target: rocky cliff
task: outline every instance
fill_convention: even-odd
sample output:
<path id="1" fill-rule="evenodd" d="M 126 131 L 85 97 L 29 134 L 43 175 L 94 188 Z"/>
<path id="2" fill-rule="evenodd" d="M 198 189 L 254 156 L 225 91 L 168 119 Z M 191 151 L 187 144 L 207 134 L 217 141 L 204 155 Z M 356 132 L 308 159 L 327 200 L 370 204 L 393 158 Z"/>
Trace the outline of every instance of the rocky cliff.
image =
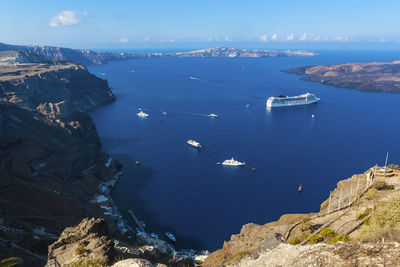
<path id="1" fill-rule="evenodd" d="M 23 248 L 38 254 L 37 261 L 46 253 L 49 242 L 66 227 L 75 224 L 85 217 L 102 214 L 100 210 L 88 202 L 98 190 L 98 184 L 109 179 L 117 173 L 117 166 L 112 164 L 107 168 L 104 163 L 108 161 L 108 156 L 101 151 L 101 144 L 94 124 L 87 112 L 100 105 L 110 102 L 115 100 L 106 81 L 98 78 L 88 72 L 85 67 L 71 63 L 23 63 L 19 64 L 14 62 L 11 66 L 1 66 L 0 71 L 0 237 L 7 241 L 10 247 L 18 246 L 22 249 L 13 249 L 12 253 L 23 253 Z M 12 256 L 6 248 L 0 250 L 0 258 Z M 40 267 L 45 263 L 37 263 Z"/>
<path id="2" fill-rule="evenodd" d="M 232 236 L 230 240 L 224 243 L 221 249 L 209 255 L 205 262 L 205 266 L 218 266 L 224 264 L 231 266 L 297 266 L 308 266 L 312 264 L 319 266 L 363 266 L 367 262 L 375 266 L 396 266 L 397 253 L 400 249 L 399 241 L 400 223 L 400 173 L 397 166 L 392 164 L 391 168 L 373 167 L 362 174 L 354 175 L 350 178 L 339 182 L 336 188 L 322 205 L 319 212 L 307 214 L 293 214 L 283 215 L 278 221 L 260 225 L 251 223 L 244 226 L 239 234 Z M 314 246 L 318 243 L 333 244 L 337 243 L 341 245 L 332 245 Z M 368 242 L 368 244 L 360 244 L 360 242 Z M 348 255 L 350 251 L 354 251 L 352 255 Z M 380 265 L 383 261 L 387 265 Z"/>
<path id="3" fill-rule="evenodd" d="M 40 56 L 43 60 L 54 61 L 69 61 L 80 64 L 86 65 L 107 63 L 114 60 L 124 60 L 134 58 L 157 58 L 180 57 L 221 57 L 234 58 L 241 57 L 245 58 L 254 57 L 275 57 L 298 56 L 316 56 L 318 53 L 301 50 L 291 50 L 283 51 L 259 49 L 242 49 L 222 47 L 180 52 L 152 53 L 123 53 L 101 52 L 97 52 L 90 50 L 83 50 L 66 48 L 49 46 L 19 46 L 0 43 L 0 51 L 7 52 L 11 51 L 26 52 Z M 0 54 L 0 64 L 1 62 L 1 52 Z"/>
<path id="4" fill-rule="evenodd" d="M 0 52 L 7 52 L 12 51 L 17 52 L 21 52 L 34 54 L 40 56 L 42 60 L 55 61 L 70 61 L 78 64 L 82 64 L 86 66 L 94 64 L 103 64 L 113 60 L 125 60 L 129 58 L 135 57 L 135 54 L 118 53 L 104 52 L 97 52 L 89 50 L 77 49 L 73 49 L 60 47 L 48 46 L 28 46 L 12 45 L 0 43 Z M 30 60 L 29 60 L 26 62 L 35 62 Z"/>
<path id="5" fill-rule="evenodd" d="M 379 92 L 400 93 L 400 61 L 395 61 L 393 62 L 383 62 L 361 63 L 351 63 L 334 65 L 302 67 L 283 70 L 285 72 L 305 75 L 301 77 L 302 80 L 318 82 L 325 84 L 341 87 L 352 88 L 362 91 Z"/>

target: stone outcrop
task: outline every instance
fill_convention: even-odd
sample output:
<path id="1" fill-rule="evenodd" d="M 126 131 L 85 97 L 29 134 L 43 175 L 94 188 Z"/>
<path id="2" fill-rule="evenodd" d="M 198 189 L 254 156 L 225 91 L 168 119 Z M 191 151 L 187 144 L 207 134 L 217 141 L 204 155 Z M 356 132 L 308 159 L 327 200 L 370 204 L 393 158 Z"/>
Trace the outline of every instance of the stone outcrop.
<path id="1" fill-rule="evenodd" d="M 302 80 L 318 82 L 339 87 L 354 88 L 361 91 L 377 92 L 400 93 L 400 61 L 391 62 L 354 63 L 341 64 L 335 65 L 325 65 L 304 67 L 282 70 L 285 72 L 303 75 L 301 78 Z"/>
<path id="2" fill-rule="evenodd" d="M 256 254 L 246 257 L 234 264 L 226 265 L 232 267 L 269 267 L 280 266 L 284 267 L 301 266 L 339 267 L 358 266 L 360 267 L 365 266 L 398 266 L 400 256 L 399 252 L 400 248 L 400 243 L 388 243 L 384 244 L 378 243 L 371 244 L 353 243 L 338 243 L 334 245 L 320 244 L 315 245 L 295 246 L 283 244 L 273 249 L 268 249 L 261 251 Z"/>
<path id="3" fill-rule="evenodd" d="M 48 257 L 49 262 L 53 260 L 61 266 L 64 264 L 74 262 L 86 257 L 90 257 L 99 261 L 104 264 L 109 264 L 113 262 L 116 255 L 113 242 L 108 231 L 107 224 L 104 219 L 86 218 L 78 225 L 74 227 L 69 227 L 64 230 L 56 242 L 49 246 Z"/>
<path id="4" fill-rule="evenodd" d="M 164 265 L 158 264 L 153 264 L 149 261 L 144 259 L 127 259 L 118 262 L 112 265 L 111 267 L 161 267 Z M 166 266 L 165 264 L 164 266 Z"/>

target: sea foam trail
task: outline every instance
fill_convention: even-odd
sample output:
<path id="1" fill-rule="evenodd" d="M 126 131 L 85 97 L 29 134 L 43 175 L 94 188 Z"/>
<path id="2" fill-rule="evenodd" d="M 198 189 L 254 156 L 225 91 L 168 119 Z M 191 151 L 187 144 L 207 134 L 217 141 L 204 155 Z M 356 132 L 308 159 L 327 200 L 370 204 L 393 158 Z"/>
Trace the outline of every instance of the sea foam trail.
<path id="1" fill-rule="evenodd" d="M 231 87 L 224 84 L 214 82 L 203 79 L 196 77 L 190 76 L 189 79 L 193 80 L 198 81 L 212 85 L 226 88 L 227 88 Z"/>
<path id="2" fill-rule="evenodd" d="M 178 114 L 188 115 L 195 116 L 199 116 L 210 117 L 210 115 L 208 114 L 200 114 L 196 113 L 182 112 L 174 112 Z"/>

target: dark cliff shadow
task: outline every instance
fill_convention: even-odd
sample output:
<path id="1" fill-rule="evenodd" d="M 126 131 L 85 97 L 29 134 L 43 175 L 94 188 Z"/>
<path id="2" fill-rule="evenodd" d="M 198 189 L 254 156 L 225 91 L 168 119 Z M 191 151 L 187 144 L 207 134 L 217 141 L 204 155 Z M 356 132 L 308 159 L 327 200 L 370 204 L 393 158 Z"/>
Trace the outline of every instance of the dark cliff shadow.
<path id="1" fill-rule="evenodd" d="M 128 138 L 112 137 L 102 136 L 101 139 L 103 150 L 104 151 L 106 152 L 120 146 L 122 146 L 140 141 L 140 138 Z M 121 156 L 117 154 L 116 159 L 120 161 L 117 157 Z M 128 156 L 126 155 L 120 155 L 123 157 Z"/>

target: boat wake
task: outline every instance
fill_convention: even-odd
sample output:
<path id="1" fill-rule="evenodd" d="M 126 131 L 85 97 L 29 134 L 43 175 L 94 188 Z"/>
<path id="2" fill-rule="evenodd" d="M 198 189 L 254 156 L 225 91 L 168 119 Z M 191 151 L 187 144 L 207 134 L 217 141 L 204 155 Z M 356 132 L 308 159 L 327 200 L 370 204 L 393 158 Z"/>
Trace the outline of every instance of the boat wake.
<path id="1" fill-rule="evenodd" d="M 200 81 L 201 82 L 212 85 L 221 87 L 228 88 L 229 86 L 219 83 L 210 81 L 203 79 L 191 76 L 189 78 L 192 80 Z"/>
<path id="2" fill-rule="evenodd" d="M 211 117 L 210 116 L 209 114 L 200 114 L 196 113 L 182 112 L 178 112 L 178 113 L 186 115 L 197 116 Z"/>

